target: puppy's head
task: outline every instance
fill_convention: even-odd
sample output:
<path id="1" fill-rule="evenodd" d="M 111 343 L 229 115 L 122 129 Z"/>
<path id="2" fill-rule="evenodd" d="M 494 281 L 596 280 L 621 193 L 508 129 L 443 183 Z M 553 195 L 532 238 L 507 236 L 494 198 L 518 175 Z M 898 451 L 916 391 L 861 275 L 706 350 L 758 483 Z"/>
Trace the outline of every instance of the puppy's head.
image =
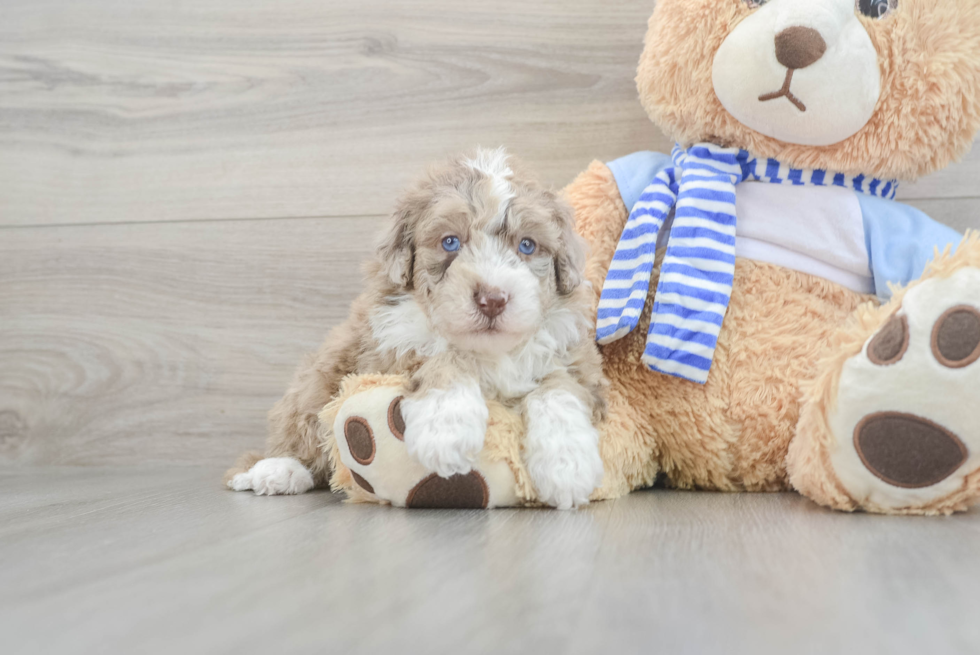
<path id="1" fill-rule="evenodd" d="M 541 327 L 546 315 L 581 283 L 585 259 L 585 244 L 574 232 L 572 209 L 554 195 L 514 170 L 518 168 L 502 148 L 455 157 L 447 164 L 434 169 L 403 196 L 395 213 L 392 227 L 378 250 L 378 266 L 391 293 L 410 293 L 428 317 L 430 328 L 461 350 L 486 353 L 505 353 L 522 344 Z"/>

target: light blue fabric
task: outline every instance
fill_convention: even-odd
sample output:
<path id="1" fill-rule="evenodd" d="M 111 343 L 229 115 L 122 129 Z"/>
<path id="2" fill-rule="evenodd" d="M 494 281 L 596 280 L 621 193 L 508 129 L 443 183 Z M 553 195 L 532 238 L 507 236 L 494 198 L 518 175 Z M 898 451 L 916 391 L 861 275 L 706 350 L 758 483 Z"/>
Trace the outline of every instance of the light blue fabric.
<path id="1" fill-rule="evenodd" d="M 758 158 L 744 150 L 702 143 L 683 148 L 678 144 L 673 150 L 669 165 L 653 153 L 636 153 L 609 166 L 631 210 L 607 274 L 597 310 L 596 337 L 600 345 L 619 340 L 637 327 L 648 295 L 658 238 L 672 211 L 674 215 L 652 311 L 643 362 L 652 370 L 704 384 L 709 376 L 718 337 L 730 300 L 734 276 L 737 219 L 736 212 L 736 187 L 746 180 L 789 186 L 837 187 L 872 196 L 893 198 L 898 182 L 857 175 L 794 168 L 773 158 Z M 640 190 L 645 176 L 656 171 L 651 180 Z"/>
<path id="2" fill-rule="evenodd" d="M 955 250 L 963 238 L 958 232 L 933 220 L 918 209 L 895 201 L 857 194 L 862 212 L 866 242 L 877 295 L 883 302 L 893 296 L 888 283 L 904 286 L 921 277 L 926 265 L 934 259 L 935 247 L 941 251 L 948 245 L 952 244 Z"/>
<path id="3" fill-rule="evenodd" d="M 663 170 L 672 164 L 671 156 L 661 153 L 646 151 L 641 151 L 610 162 L 606 164 L 613 174 L 619 188 L 620 193 L 629 215 L 650 182 Z"/>
<path id="4" fill-rule="evenodd" d="M 884 302 L 893 296 L 888 284 L 906 285 L 920 277 L 926 266 L 934 257 L 934 249 L 938 247 L 941 252 L 950 243 L 955 249 L 964 237 L 954 230 L 935 221 L 916 208 L 892 200 L 855 192 L 863 215 L 866 244 L 877 296 Z M 613 161 L 607 164 L 613 174 L 628 212 L 632 211 L 649 180 L 653 179 L 672 163 L 669 156 L 662 153 L 641 151 Z"/>

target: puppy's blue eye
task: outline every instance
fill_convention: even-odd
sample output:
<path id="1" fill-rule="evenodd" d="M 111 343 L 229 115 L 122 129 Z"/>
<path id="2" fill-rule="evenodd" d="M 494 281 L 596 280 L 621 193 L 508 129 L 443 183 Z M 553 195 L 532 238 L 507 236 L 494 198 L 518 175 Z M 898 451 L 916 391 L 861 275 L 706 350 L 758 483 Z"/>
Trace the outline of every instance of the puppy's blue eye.
<path id="1" fill-rule="evenodd" d="M 455 252 L 459 250 L 460 246 L 460 241 L 458 237 L 454 236 L 445 237 L 442 241 L 442 246 L 446 252 Z"/>
<path id="2" fill-rule="evenodd" d="M 519 246 L 519 250 L 522 254 L 527 255 L 531 255 L 535 252 L 537 247 L 535 242 L 530 239 L 525 239 L 520 242 Z"/>

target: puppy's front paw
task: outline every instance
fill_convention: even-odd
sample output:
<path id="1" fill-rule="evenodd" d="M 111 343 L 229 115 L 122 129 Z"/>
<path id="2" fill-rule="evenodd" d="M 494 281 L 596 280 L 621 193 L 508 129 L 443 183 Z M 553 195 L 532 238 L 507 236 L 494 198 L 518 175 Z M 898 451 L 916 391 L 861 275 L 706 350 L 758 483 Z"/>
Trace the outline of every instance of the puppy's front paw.
<path id="1" fill-rule="evenodd" d="M 588 504 L 591 493 L 602 484 L 603 466 L 598 447 L 599 436 L 583 404 L 569 392 L 556 391 L 528 400 L 526 454 L 528 471 L 535 486 L 540 501 L 562 510 L 572 509 Z"/>
<path id="2" fill-rule="evenodd" d="M 540 501 L 562 510 L 577 508 L 588 504 L 591 493 L 602 484 L 603 474 L 603 464 L 596 448 L 597 436 L 593 428 L 592 433 L 574 434 L 570 433 L 555 435 L 550 441 L 556 445 L 551 448 L 537 448 L 528 458 L 528 470 L 537 491 Z M 569 443 L 557 444 L 564 439 Z"/>
<path id="3" fill-rule="evenodd" d="M 287 457 L 263 459 L 256 463 L 249 471 L 235 475 L 228 483 L 228 487 L 235 491 L 244 491 L 251 490 L 257 495 L 292 495 L 305 493 L 314 487 L 313 475 L 296 459 Z"/>
<path id="4" fill-rule="evenodd" d="M 410 455 L 426 468 L 444 478 L 469 473 L 483 447 L 488 418 L 488 409 L 477 385 L 458 385 L 448 390 L 431 390 L 419 399 L 406 399 L 401 403 L 405 421 L 405 444 Z"/>

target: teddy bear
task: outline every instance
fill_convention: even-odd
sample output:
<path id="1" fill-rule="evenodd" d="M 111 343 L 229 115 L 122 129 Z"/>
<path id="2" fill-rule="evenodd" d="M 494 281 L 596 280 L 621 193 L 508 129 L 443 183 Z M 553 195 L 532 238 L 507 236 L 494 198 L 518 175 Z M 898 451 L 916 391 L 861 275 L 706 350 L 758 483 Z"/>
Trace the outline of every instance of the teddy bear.
<path id="1" fill-rule="evenodd" d="M 641 102 L 652 121 L 678 144 L 670 154 L 641 151 L 608 163 L 593 162 L 564 192 L 576 212 L 577 231 L 592 245 L 585 276 L 594 293 L 596 328 L 608 387 L 608 417 L 599 432 L 605 479 L 591 500 L 613 499 L 661 480 L 667 487 L 734 492 L 794 490 L 833 510 L 932 515 L 965 510 L 980 493 L 980 233 L 962 236 L 893 199 L 899 184 L 939 170 L 966 152 L 980 127 L 980 2 L 963 0 L 657 0 L 636 77 Z M 415 507 L 504 507 L 536 504 L 536 494 L 521 458 L 522 420 L 507 408 L 490 403 L 486 445 L 471 473 L 443 480 L 410 459 L 402 441 L 404 378 L 364 375 L 346 380 L 340 394 L 322 411 L 323 443 L 333 465 L 332 486 L 356 501 Z"/>

